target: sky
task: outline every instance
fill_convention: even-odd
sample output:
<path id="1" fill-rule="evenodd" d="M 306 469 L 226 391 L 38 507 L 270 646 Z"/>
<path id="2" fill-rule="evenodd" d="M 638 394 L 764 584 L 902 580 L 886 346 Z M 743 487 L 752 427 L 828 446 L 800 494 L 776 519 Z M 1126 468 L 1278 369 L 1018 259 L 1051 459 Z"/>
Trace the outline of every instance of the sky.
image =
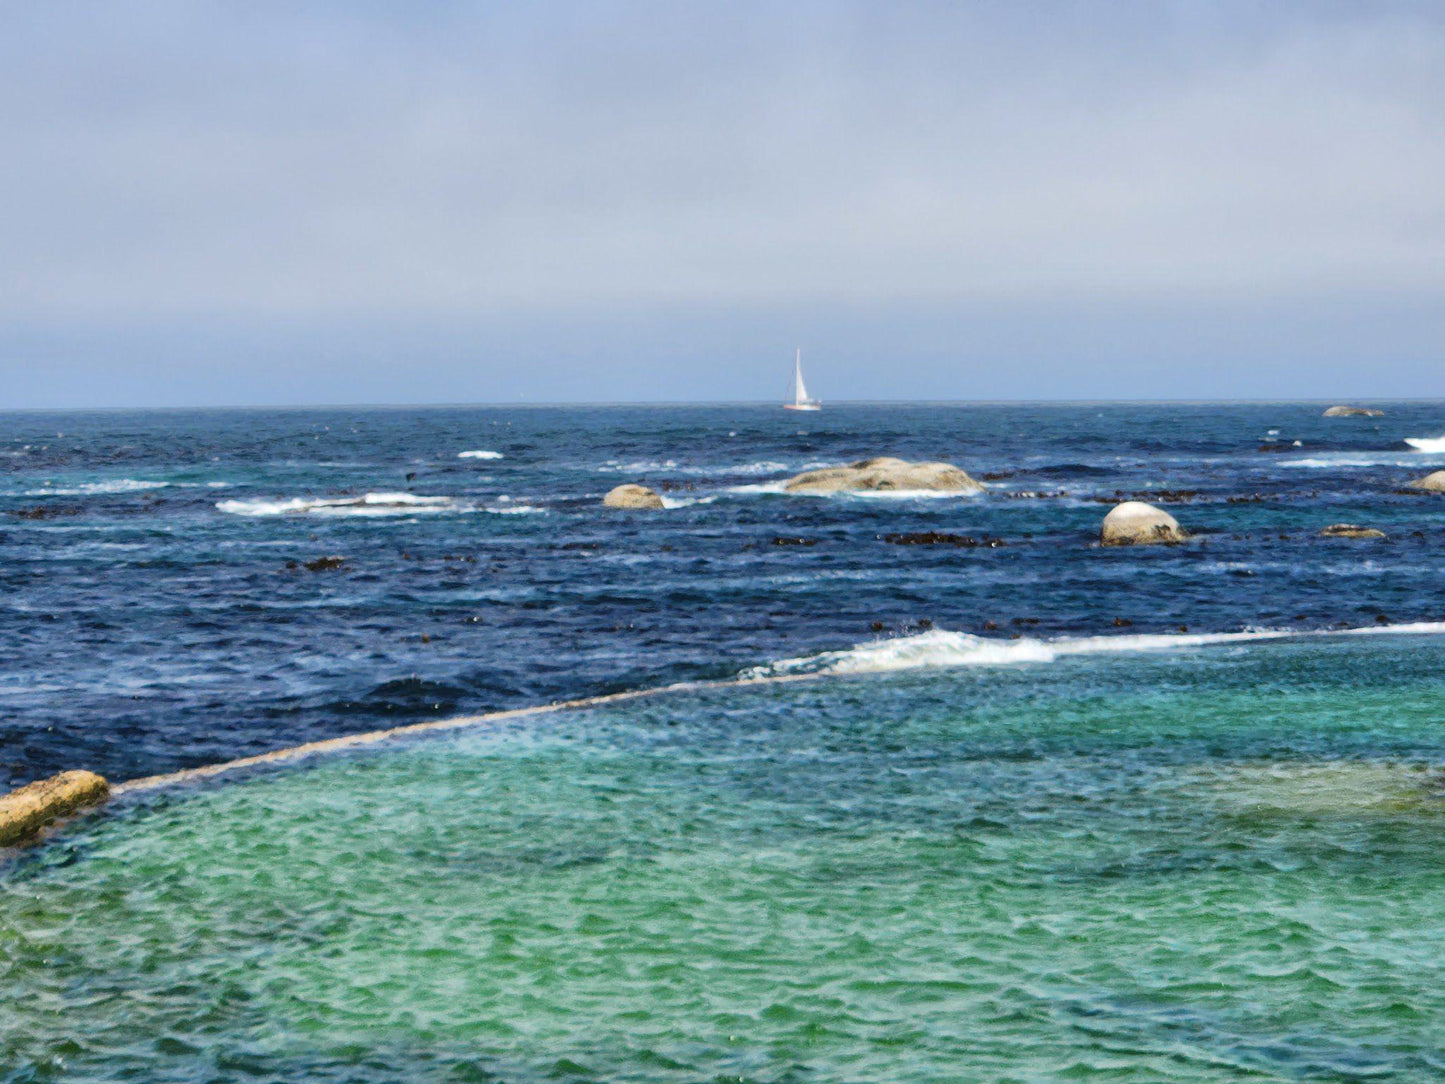
<path id="1" fill-rule="evenodd" d="M 781 398 L 799 345 L 813 392 L 826 400 L 1445 397 L 1445 4 L 1292 2 L 840 2 L 236 3 L 0 2 L 0 408 L 343 403 L 770 400 Z"/>

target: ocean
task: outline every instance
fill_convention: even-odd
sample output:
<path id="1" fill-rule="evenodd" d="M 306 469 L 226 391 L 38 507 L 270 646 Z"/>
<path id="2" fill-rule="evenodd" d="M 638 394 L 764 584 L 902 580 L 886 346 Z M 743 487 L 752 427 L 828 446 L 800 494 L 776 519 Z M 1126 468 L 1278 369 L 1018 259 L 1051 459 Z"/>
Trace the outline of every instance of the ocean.
<path id="1" fill-rule="evenodd" d="M 1321 418 L 1324 404 L 839 405 L 808 415 L 759 406 L 397 408 L 0 414 L 0 786 L 83 766 L 119 782 L 358 732 L 686 682 L 658 695 L 517 718 L 124 797 L 0 865 L 0 985 L 17 994 L 0 1020 L 0 1080 L 1173 1081 L 1436 1080 L 1445 1074 L 1445 878 L 1436 856 L 1445 826 L 1444 497 L 1401 488 L 1445 461 L 1406 442 L 1445 434 L 1445 403 L 1390 403 L 1381 418 Z M 982 495 L 789 496 L 779 482 L 796 471 L 882 454 L 951 461 L 987 484 Z M 1179 547 L 1100 548 L 1098 525 L 1112 503 L 1133 497 L 1161 503 L 1193 536 Z M 652 512 L 603 509 L 600 496 L 624 480 L 653 485 L 668 505 Z M 1380 528 L 1385 540 L 1321 537 L 1341 521 Z"/>

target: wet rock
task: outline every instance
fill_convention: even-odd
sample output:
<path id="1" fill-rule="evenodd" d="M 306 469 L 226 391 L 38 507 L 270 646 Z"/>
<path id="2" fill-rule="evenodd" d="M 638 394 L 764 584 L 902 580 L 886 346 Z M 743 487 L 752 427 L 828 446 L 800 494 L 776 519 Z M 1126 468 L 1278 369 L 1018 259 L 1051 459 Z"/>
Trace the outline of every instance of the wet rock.
<path id="1" fill-rule="evenodd" d="M 1445 492 L 1445 470 L 1438 470 L 1406 484 L 1408 490 L 1431 492 Z"/>
<path id="2" fill-rule="evenodd" d="M 108 782 L 98 774 L 81 770 L 71 770 L 27 785 L 0 797 L 0 846 L 6 846 L 23 841 L 62 816 L 103 801 L 109 793 Z"/>
<path id="3" fill-rule="evenodd" d="M 335 570 L 341 568 L 346 562 L 347 558 L 337 555 L 328 555 L 304 562 L 303 567 L 308 570 L 315 572 Z"/>
<path id="4" fill-rule="evenodd" d="M 79 515 L 79 509 L 39 506 L 34 508 L 14 510 L 7 513 L 12 516 L 21 519 L 38 521 L 65 516 Z"/>
<path id="5" fill-rule="evenodd" d="M 1113 626 L 1117 628 L 1132 627 L 1133 621 L 1122 617 L 1116 617 L 1113 621 Z"/>
<path id="6" fill-rule="evenodd" d="M 1377 529 L 1351 524 L 1340 523 L 1325 527 L 1320 533 L 1322 537 L 1356 539 L 1382 539 L 1387 537 L 1385 533 Z"/>
<path id="7" fill-rule="evenodd" d="M 1286 453 L 1293 450 L 1300 445 L 1295 444 L 1279 443 L 1266 443 L 1259 446 L 1258 451 L 1264 453 Z"/>
<path id="8" fill-rule="evenodd" d="M 1350 417 L 1354 416 L 1377 417 L 1385 415 L 1383 410 L 1343 405 L 1336 405 L 1328 408 L 1323 412 L 1323 417 Z"/>
<path id="9" fill-rule="evenodd" d="M 614 488 L 605 495 L 603 502 L 606 507 L 625 509 L 660 509 L 665 508 L 662 499 L 658 493 L 647 487 L 635 484 L 623 484 Z"/>
<path id="10" fill-rule="evenodd" d="M 784 483 L 785 490 L 792 493 L 823 494 L 851 491 L 931 491 L 965 493 L 980 493 L 984 487 L 958 467 L 942 462 L 911 462 L 891 457 L 879 457 L 859 461 L 845 466 L 825 468 L 796 475 Z"/>
<path id="11" fill-rule="evenodd" d="M 814 538 L 800 537 L 792 537 L 776 536 L 771 541 L 771 546 L 790 546 L 809 547 L 817 545 L 818 540 Z"/>
<path id="12" fill-rule="evenodd" d="M 883 541 L 896 545 L 947 545 L 956 547 L 973 548 L 978 547 L 995 548 L 1005 545 L 1004 540 L 985 535 L 981 539 L 967 535 L 929 531 L 912 533 L 892 533 L 881 536 Z"/>
<path id="13" fill-rule="evenodd" d="M 1173 516 L 1156 507 L 1139 501 L 1129 501 L 1118 505 L 1107 514 L 1102 524 L 1100 539 L 1102 545 L 1109 546 L 1159 544 L 1178 544 L 1188 537 Z"/>

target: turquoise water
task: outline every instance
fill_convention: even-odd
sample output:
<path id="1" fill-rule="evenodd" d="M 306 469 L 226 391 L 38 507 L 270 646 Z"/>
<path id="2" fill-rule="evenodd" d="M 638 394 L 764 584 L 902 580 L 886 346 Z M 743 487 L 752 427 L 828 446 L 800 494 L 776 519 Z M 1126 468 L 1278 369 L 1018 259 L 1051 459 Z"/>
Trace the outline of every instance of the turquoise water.
<path id="1" fill-rule="evenodd" d="M 1307 639 L 1056 660 L 1047 664 L 922 670 L 683 693 L 506 724 L 120 803 L 13 862 L 0 875 L 0 1079 L 7 1081 L 1170 1081 L 1433 1081 L 1445 1076 L 1445 699 L 1438 637 L 1386 636 Z"/>

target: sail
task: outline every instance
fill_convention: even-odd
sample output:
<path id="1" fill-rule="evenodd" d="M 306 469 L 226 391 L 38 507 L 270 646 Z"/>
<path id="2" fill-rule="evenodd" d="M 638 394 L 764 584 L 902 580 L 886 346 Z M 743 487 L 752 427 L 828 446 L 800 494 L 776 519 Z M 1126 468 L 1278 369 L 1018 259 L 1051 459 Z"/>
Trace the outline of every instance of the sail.
<path id="1" fill-rule="evenodd" d="M 801 369 L 800 350 L 795 360 L 794 390 L 793 399 L 794 403 L 803 403 L 808 401 L 808 396 Z"/>

